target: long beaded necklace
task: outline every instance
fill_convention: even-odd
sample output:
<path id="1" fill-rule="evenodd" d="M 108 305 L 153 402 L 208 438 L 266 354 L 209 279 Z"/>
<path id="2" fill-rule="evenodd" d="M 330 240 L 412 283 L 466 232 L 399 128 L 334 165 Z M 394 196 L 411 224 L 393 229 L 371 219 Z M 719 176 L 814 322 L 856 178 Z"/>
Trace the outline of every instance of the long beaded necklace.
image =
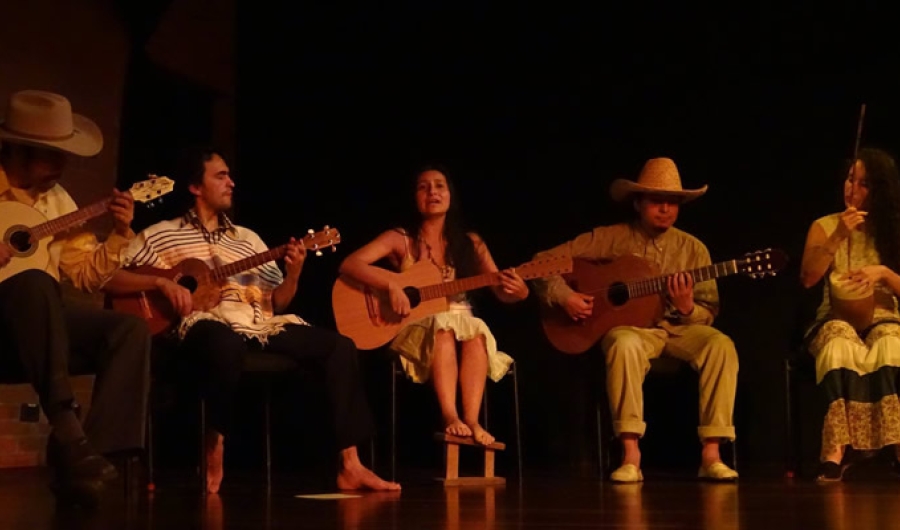
<path id="1" fill-rule="evenodd" d="M 447 281 L 452 280 L 454 273 L 454 268 L 450 265 L 443 265 L 438 264 L 434 257 L 431 245 L 420 236 L 419 238 L 420 242 L 424 245 L 428 253 L 428 257 L 431 262 L 440 270 L 443 281 Z"/>

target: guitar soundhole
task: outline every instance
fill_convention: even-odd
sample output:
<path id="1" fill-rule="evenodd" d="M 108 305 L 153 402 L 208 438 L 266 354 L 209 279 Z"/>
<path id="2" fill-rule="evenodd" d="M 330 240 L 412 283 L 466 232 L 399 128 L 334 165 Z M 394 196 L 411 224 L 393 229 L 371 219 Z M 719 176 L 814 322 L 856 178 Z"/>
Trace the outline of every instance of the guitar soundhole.
<path id="1" fill-rule="evenodd" d="M 420 293 L 418 289 L 414 287 L 404 287 L 404 292 L 409 299 L 411 308 L 417 307 L 421 302 L 421 298 Z"/>
<path id="2" fill-rule="evenodd" d="M 32 247 L 31 235 L 26 229 L 20 229 L 12 232 L 8 240 L 9 246 L 19 253 L 27 253 Z"/>
<path id="3" fill-rule="evenodd" d="M 620 306 L 625 304 L 629 299 L 629 295 L 627 285 L 621 282 L 617 282 L 610 285 L 608 293 L 608 299 L 613 306 Z"/>
<path id="4" fill-rule="evenodd" d="M 192 293 L 194 293 L 198 287 L 197 279 L 191 276 L 185 275 L 178 279 L 177 283 L 183 287 L 187 289 Z"/>

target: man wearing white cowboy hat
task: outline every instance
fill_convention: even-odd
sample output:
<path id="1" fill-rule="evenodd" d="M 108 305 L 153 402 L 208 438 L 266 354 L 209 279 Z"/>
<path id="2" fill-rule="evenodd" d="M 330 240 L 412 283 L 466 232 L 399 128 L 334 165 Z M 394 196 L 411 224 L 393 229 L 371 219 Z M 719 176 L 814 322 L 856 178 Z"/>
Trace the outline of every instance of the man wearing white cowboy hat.
<path id="1" fill-rule="evenodd" d="M 45 270 L 27 269 L 0 282 L 0 378 L 13 372 L 24 376 L 33 385 L 52 428 L 47 447 L 47 460 L 54 472 L 53 488 L 61 501 L 95 505 L 104 482 L 117 476 L 116 468 L 102 455 L 140 449 L 144 442 L 144 422 L 149 380 L 149 330 L 142 319 L 88 306 L 79 307 L 62 300 L 58 283 L 62 272 L 76 287 L 89 292 L 98 291 L 120 265 L 120 253 L 134 236 L 130 226 L 133 215 L 133 200 L 130 194 L 116 191 L 108 209 L 114 219 L 114 230 L 101 245 L 92 234 L 82 233 L 59 238 L 49 245 L 50 266 Z M 69 155 L 93 156 L 103 148 L 102 133 L 93 121 L 72 112 L 69 100 L 58 94 L 35 90 L 25 90 L 11 94 L 5 115 L 0 122 L 0 216 L 3 203 L 10 200 L 30 206 L 51 220 L 76 211 L 78 207 L 59 182 Z M 68 378 L 70 370 L 97 373 L 90 410 L 82 425 L 73 408 L 73 393 Z M 0 268 L 7 266 L 14 255 L 8 243 L 0 240 Z"/>
<path id="2" fill-rule="evenodd" d="M 738 358 L 733 342 L 724 334 L 711 326 L 719 306 L 717 286 L 714 279 L 693 284 L 692 276 L 682 272 L 711 264 L 709 252 L 700 240 L 674 227 L 681 204 L 703 195 L 707 188 L 683 189 L 677 168 L 670 158 L 656 158 L 647 161 L 636 181 L 616 179 L 609 190 L 614 201 L 621 202 L 631 200 L 637 216 L 634 221 L 596 228 L 552 249 L 536 254 L 536 258 L 564 255 L 591 260 L 610 260 L 624 256 L 638 256 L 654 264 L 661 275 L 668 275 L 665 314 L 653 327 L 616 326 L 603 335 L 601 346 L 606 358 L 608 395 L 614 422 L 614 430 L 623 445 L 623 464 L 610 475 L 614 482 L 642 482 L 638 441 L 644 433 L 642 384 L 651 360 L 664 354 L 689 362 L 700 374 L 700 424 L 698 431 L 703 446 L 699 477 L 719 481 L 733 481 L 739 475 L 720 460 L 719 448 L 720 442 L 733 440 L 735 436 L 732 420 L 738 369 Z M 574 291 L 558 275 L 535 283 L 543 303 L 557 306 L 576 322 L 591 317 L 593 309 L 593 296 Z"/>

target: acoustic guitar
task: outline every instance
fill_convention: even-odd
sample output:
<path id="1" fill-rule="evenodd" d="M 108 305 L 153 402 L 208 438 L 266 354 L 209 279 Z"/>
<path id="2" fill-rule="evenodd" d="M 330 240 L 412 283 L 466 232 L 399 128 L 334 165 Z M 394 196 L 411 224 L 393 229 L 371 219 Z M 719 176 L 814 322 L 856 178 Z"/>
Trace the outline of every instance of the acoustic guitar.
<path id="1" fill-rule="evenodd" d="M 541 304 L 541 319 L 544 333 L 553 346 L 562 353 L 579 354 L 588 350 L 613 327 L 622 326 L 651 327 L 662 318 L 664 310 L 664 299 L 668 278 L 675 274 L 658 275 L 654 266 L 644 259 L 636 256 L 623 256 L 610 261 L 600 262 L 575 258 L 572 273 L 564 278 L 567 284 L 575 291 L 594 296 L 592 314 L 584 320 L 575 321 L 560 307 Z M 683 272 L 690 274 L 695 283 L 737 274 L 758 278 L 776 275 L 787 263 L 787 254 L 777 249 L 766 249 L 747 253 L 742 257 Z"/>
<path id="2" fill-rule="evenodd" d="M 500 284 L 500 273 L 488 273 L 451 281 L 442 281 L 440 270 L 432 263 L 422 260 L 403 272 L 399 273 L 404 290 L 410 301 L 412 311 L 405 317 L 401 317 L 392 310 L 388 292 L 371 288 L 343 275 L 338 278 L 333 287 L 332 296 L 333 310 L 338 331 L 353 340 L 358 349 L 367 350 L 378 348 L 394 338 L 405 325 L 416 320 L 447 310 L 449 306 L 447 297 L 464 292 Z M 525 280 L 572 272 L 572 259 L 568 257 L 554 257 L 531 261 L 515 267 L 516 272 Z"/>
<path id="3" fill-rule="evenodd" d="M 111 196 L 68 214 L 49 220 L 35 208 L 16 201 L 0 201 L 0 232 L 3 242 L 12 249 L 12 260 L 4 267 L 0 268 L 0 283 L 25 270 L 47 270 L 50 264 L 50 257 L 48 248 L 54 237 L 80 225 L 107 212 L 113 197 Z M 150 179 L 138 182 L 129 189 L 136 203 L 149 204 L 174 190 L 174 181 L 164 176 L 151 175 Z"/>
<path id="4" fill-rule="evenodd" d="M 188 289 L 192 294 L 192 311 L 207 311 L 219 304 L 222 284 L 229 277 L 284 257 L 287 251 L 287 244 L 285 244 L 228 264 L 212 267 L 200 259 L 187 258 L 168 270 L 149 266 L 130 267 L 125 270 L 133 273 L 167 278 Z M 121 295 L 108 295 L 108 303 L 112 309 L 145 318 L 153 336 L 172 330 L 181 318 L 177 313 L 165 295 L 159 289 Z M 320 257 L 323 249 L 330 248 L 335 251 L 342 238 L 337 229 L 326 226 L 318 233 L 311 230 L 301 240 L 308 251 L 312 251 Z"/>

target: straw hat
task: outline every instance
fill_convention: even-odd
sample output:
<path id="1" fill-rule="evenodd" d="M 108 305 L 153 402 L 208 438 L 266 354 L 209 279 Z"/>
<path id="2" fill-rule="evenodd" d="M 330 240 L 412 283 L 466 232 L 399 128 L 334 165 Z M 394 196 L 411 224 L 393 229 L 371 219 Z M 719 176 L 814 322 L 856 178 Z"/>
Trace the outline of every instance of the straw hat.
<path id="1" fill-rule="evenodd" d="M 0 123 L 0 141 L 52 148 L 81 156 L 93 156 L 101 151 L 103 144 L 103 136 L 98 126 L 91 120 L 81 115 L 73 113 L 69 100 L 62 95 L 38 90 L 23 90 L 10 95 L 5 117 Z"/>
<path id="2" fill-rule="evenodd" d="M 680 177 L 675 162 L 668 158 L 655 158 L 647 161 L 643 167 L 636 182 L 626 179 L 615 179 L 610 188 L 610 193 L 614 201 L 620 202 L 625 200 L 635 193 L 648 193 L 660 195 L 669 195 L 682 197 L 684 202 L 690 201 L 704 194 L 707 190 L 706 184 L 698 189 L 683 189 Z"/>

